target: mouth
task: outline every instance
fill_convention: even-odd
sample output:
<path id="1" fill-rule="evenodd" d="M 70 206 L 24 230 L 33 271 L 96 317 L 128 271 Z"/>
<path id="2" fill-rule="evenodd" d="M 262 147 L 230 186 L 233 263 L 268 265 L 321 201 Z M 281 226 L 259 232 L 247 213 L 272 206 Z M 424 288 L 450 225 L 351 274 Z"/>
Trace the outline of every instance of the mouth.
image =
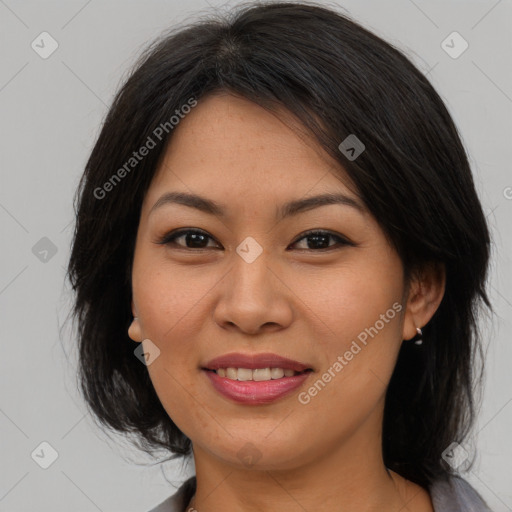
<path id="1" fill-rule="evenodd" d="M 288 395 L 301 386 L 315 370 L 312 366 L 270 353 L 260 354 L 248 354 L 233 353 L 215 358 L 201 368 L 215 390 L 223 396 L 239 404 L 253 405 L 268 404 Z"/>

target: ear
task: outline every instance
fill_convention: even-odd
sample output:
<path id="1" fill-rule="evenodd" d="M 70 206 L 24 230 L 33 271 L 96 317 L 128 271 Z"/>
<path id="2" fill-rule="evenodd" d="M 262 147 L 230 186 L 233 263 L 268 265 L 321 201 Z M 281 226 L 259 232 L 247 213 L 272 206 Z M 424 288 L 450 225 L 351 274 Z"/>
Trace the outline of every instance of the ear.
<path id="1" fill-rule="evenodd" d="M 138 318 L 138 314 L 133 300 L 132 299 L 131 304 L 132 313 L 134 318 L 128 330 L 128 334 L 131 339 L 136 342 L 142 342 L 143 337 L 142 334 L 142 329 L 140 324 L 140 320 Z"/>
<path id="2" fill-rule="evenodd" d="M 419 270 L 414 273 L 409 284 L 402 337 L 405 340 L 410 340 L 417 334 L 416 327 L 422 328 L 428 323 L 438 308 L 444 295 L 446 280 L 446 273 L 444 264 L 435 262 L 432 262 L 425 265 Z"/>

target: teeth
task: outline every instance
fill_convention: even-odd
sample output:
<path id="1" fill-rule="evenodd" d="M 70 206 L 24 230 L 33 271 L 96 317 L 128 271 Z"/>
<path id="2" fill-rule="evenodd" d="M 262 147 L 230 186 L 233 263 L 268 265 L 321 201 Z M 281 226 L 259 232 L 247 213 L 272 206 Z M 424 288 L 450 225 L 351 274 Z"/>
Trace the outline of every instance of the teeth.
<path id="1" fill-rule="evenodd" d="M 269 368 L 265 368 L 263 369 L 256 369 L 252 371 L 252 377 L 254 381 L 266 381 L 271 380 L 271 369 Z M 240 372 L 239 370 L 239 374 L 240 376 Z"/>
<path id="2" fill-rule="evenodd" d="M 282 378 L 283 377 L 285 373 L 283 369 L 279 368 L 271 368 L 270 370 L 271 378 L 274 379 Z"/>
<path id="3" fill-rule="evenodd" d="M 239 368 L 237 371 L 237 380 L 242 381 L 244 381 L 253 380 L 253 371 L 250 369 Z"/>
<path id="4" fill-rule="evenodd" d="M 251 369 L 230 367 L 228 368 L 220 368 L 215 371 L 220 377 L 226 377 L 233 380 L 244 381 L 266 381 L 279 379 L 285 377 L 290 377 L 300 373 L 290 369 L 274 368 Z"/>
<path id="5" fill-rule="evenodd" d="M 237 378 L 238 372 L 236 368 L 227 368 L 226 371 L 226 377 L 233 380 L 237 380 Z"/>

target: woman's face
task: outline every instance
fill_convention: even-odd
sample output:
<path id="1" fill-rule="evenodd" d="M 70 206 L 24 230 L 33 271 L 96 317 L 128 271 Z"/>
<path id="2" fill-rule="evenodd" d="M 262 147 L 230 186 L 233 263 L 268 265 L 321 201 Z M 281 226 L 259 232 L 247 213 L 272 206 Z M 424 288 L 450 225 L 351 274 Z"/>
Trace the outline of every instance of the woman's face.
<path id="1" fill-rule="evenodd" d="M 237 466 L 257 463 L 259 468 L 289 469 L 342 449 L 350 449 L 359 455 L 380 450 L 380 431 L 385 393 L 402 340 L 414 334 L 404 328 L 404 287 L 402 263 L 373 217 L 341 179 L 348 183 L 342 169 L 310 140 L 305 140 L 271 113 L 248 101 L 222 93 L 202 99 L 177 127 L 143 203 L 133 265 L 133 312 L 138 318 L 130 328 L 130 336 L 137 341 L 144 339 L 144 351 L 159 354 L 147 367 L 156 392 L 172 420 L 193 442 L 194 452 Z M 249 356 L 269 353 L 301 363 L 311 370 L 298 377 L 281 376 L 280 370 L 229 373 L 226 378 L 205 369 L 214 358 L 235 353 Z M 193 195 L 218 205 L 219 212 L 159 199 L 172 192 Z M 349 198 L 342 202 L 287 210 L 284 205 L 324 194 L 338 194 Z M 171 230 L 199 230 L 203 235 L 182 233 L 166 244 L 161 242 Z M 255 361 L 255 368 L 286 366 L 281 362 Z M 271 381 L 243 381 L 247 377 L 267 379 Z M 306 236 L 306 231 L 324 232 Z"/>

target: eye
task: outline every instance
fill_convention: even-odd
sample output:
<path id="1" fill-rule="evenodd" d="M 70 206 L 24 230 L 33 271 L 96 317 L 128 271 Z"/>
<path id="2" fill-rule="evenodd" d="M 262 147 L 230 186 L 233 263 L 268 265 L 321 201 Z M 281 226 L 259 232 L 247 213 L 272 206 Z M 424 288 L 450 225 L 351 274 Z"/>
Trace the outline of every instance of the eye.
<path id="1" fill-rule="evenodd" d="M 305 233 L 290 246 L 292 246 L 303 240 L 308 240 L 306 249 L 303 246 L 302 250 L 314 250 L 317 252 L 324 250 L 329 250 L 336 247 L 336 245 L 349 245 L 353 246 L 354 244 L 347 239 L 341 236 L 328 231 L 315 230 L 317 231 L 310 231 Z M 338 243 L 333 245 L 329 245 L 329 239 L 335 239 Z"/>
<path id="2" fill-rule="evenodd" d="M 207 245 L 208 239 L 213 240 L 213 238 L 205 232 L 200 230 L 183 229 L 169 233 L 156 243 L 164 245 L 175 245 L 187 249 L 203 249 L 208 248 Z M 176 242 L 182 238 L 185 244 Z"/>
<path id="3" fill-rule="evenodd" d="M 182 229 L 168 233 L 156 243 L 163 245 L 173 245 L 185 249 L 208 249 L 216 246 L 208 246 L 208 240 L 214 241 L 214 239 L 204 231 L 196 229 Z M 344 237 L 328 231 L 315 230 L 314 230 L 305 233 L 288 247 L 296 245 L 305 239 L 307 247 L 299 248 L 299 250 L 308 250 L 318 252 L 332 249 L 338 246 L 348 245 L 353 246 L 354 244 Z M 337 241 L 333 246 L 329 242 L 330 239 Z M 177 240 L 183 240 L 179 244 Z M 216 243 L 218 248 L 221 246 Z"/>

